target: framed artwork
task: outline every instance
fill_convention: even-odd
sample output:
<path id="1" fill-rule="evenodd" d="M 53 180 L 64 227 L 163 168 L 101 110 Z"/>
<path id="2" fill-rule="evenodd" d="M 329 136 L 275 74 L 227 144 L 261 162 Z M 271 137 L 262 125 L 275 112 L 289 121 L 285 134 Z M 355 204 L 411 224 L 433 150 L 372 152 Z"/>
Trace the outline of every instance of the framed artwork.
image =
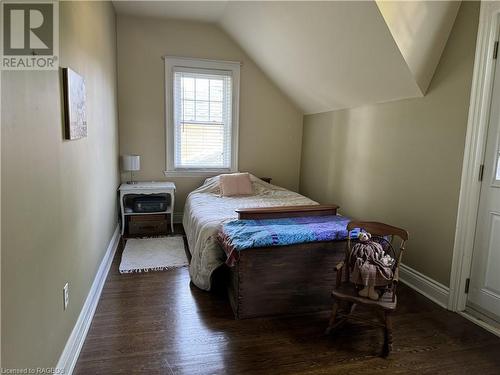
<path id="1" fill-rule="evenodd" d="M 84 78 L 70 68 L 62 68 L 63 83 L 64 105 L 65 139 L 72 140 L 87 137 L 87 124 L 86 101 L 86 94 Z"/>

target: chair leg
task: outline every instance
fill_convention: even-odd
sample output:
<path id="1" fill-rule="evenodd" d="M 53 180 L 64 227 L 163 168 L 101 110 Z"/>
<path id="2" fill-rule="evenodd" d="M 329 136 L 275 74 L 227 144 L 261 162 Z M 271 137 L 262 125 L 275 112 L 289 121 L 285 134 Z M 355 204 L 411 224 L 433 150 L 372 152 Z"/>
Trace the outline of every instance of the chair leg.
<path id="1" fill-rule="evenodd" d="M 327 329 L 325 330 L 325 334 L 330 334 L 335 325 L 336 321 L 337 314 L 339 307 L 339 303 L 336 301 L 333 306 L 332 309 L 331 315 Z"/>
<path id="2" fill-rule="evenodd" d="M 392 322 L 392 316 L 390 311 L 385 311 L 384 316 L 385 314 L 385 319 L 384 340 L 384 344 L 382 354 L 383 357 L 387 357 L 389 355 L 393 348 L 393 344 L 392 329 L 393 331 Z"/>
<path id="3" fill-rule="evenodd" d="M 356 309 L 357 305 L 356 303 L 350 303 L 349 306 L 348 313 L 350 314 L 354 313 L 355 309 Z"/>

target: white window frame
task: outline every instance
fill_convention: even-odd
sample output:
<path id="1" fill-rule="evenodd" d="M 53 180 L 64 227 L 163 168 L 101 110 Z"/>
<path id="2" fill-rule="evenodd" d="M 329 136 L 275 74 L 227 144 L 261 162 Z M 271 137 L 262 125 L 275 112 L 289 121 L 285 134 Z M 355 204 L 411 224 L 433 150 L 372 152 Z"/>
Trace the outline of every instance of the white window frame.
<path id="1" fill-rule="evenodd" d="M 166 154 L 166 169 L 164 173 L 166 177 L 199 176 L 207 176 L 225 173 L 236 172 L 238 168 L 239 119 L 240 70 L 241 62 L 190 58 L 171 56 L 164 56 L 165 64 L 165 94 Z M 219 168 L 215 169 L 199 168 L 175 168 L 174 161 L 175 144 L 174 129 L 174 93 L 173 70 L 176 67 L 191 68 L 198 69 L 232 71 L 232 114 L 231 149 L 231 164 L 230 168 Z"/>

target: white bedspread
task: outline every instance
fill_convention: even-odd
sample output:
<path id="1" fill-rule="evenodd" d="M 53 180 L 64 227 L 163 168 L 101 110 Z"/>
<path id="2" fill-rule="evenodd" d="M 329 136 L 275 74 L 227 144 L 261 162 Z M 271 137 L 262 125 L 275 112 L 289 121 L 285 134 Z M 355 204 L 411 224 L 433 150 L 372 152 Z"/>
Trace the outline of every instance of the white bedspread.
<path id="1" fill-rule="evenodd" d="M 190 276 L 193 283 L 203 290 L 210 290 L 211 276 L 212 272 L 225 262 L 225 254 L 218 244 L 216 238 L 218 231 L 223 223 L 230 220 L 237 219 L 236 208 L 270 207 L 275 206 L 309 205 L 318 203 L 297 193 L 267 183 L 251 175 L 255 195 L 234 197 L 219 197 L 219 176 L 208 178 L 202 186 L 189 194 L 186 201 L 183 219 L 183 224 L 186 234 L 189 247 L 192 257 L 190 265 Z"/>

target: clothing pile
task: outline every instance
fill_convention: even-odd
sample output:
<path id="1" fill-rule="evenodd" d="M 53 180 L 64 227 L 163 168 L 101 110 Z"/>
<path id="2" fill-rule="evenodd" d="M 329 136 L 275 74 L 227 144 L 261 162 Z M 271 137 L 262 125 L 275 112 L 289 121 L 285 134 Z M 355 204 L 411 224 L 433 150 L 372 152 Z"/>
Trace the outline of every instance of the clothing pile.
<path id="1" fill-rule="evenodd" d="M 360 296 L 376 300 L 380 297 L 374 287 L 380 287 L 387 286 L 393 278 L 393 268 L 395 261 L 384 249 L 381 243 L 371 239 L 371 234 L 364 232 L 359 234 L 359 241 L 352 246 L 350 261 L 350 281 L 358 285 L 365 287 L 358 292 Z"/>

